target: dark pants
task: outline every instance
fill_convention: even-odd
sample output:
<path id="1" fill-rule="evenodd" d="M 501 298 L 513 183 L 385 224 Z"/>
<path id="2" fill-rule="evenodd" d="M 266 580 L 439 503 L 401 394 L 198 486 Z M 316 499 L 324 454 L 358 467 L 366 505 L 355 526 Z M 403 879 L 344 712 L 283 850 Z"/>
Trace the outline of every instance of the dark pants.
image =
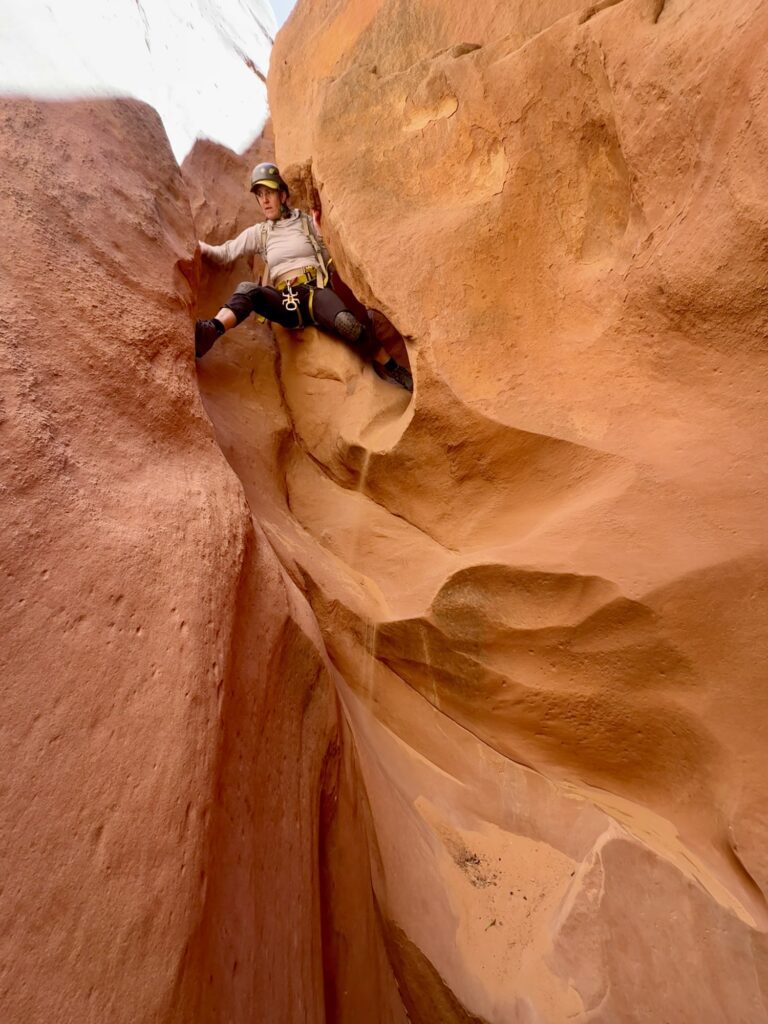
<path id="1" fill-rule="evenodd" d="M 239 324 L 254 312 L 258 315 L 289 329 L 293 329 L 314 324 L 327 331 L 334 333 L 348 343 L 356 343 L 364 333 L 364 327 L 350 312 L 347 306 L 330 287 L 318 288 L 304 284 L 293 288 L 299 304 L 298 310 L 287 310 L 283 304 L 284 294 L 272 287 L 246 282 L 239 285 L 232 296 L 224 305 L 233 312 Z M 337 318 L 341 312 L 348 314 L 337 324 Z"/>

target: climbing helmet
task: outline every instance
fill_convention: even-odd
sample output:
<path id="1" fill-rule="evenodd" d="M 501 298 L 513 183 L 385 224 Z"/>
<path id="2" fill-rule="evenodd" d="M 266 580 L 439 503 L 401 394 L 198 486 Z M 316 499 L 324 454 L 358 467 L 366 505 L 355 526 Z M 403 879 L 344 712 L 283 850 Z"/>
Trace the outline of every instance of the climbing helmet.
<path id="1" fill-rule="evenodd" d="M 275 164 L 267 162 L 263 162 L 255 166 L 251 175 L 251 192 L 254 192 L 261 184 L 276 191 L 282 190 L 288 193 L 289 191 L 288 187 L 280 174 L 279 170 Z"/>

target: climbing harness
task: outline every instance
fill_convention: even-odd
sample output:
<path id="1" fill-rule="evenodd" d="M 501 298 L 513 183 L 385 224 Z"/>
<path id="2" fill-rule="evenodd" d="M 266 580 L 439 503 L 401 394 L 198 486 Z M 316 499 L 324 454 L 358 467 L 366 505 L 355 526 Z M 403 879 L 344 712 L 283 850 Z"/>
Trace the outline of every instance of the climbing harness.
<path id="1" fill-rule="evenodd" d="M 319 269 L 313 268 L 305 268 L 305 272 L 314 271 L 316 278 L 315 287 L 324 287 L 328 285 L 329 277 L 329 271 L 323 254 L 321 245 L 312 229 L 310 217 L 304 211 L 299 211 L 302 228 L 311 245 L 318 263 Z M 265 221 L 261 224 L 260 239 L 260 248 L 265 264 L 260 283 L 264 286 L 269 284 L 269 267 L 265 258 L 270 222 Z"/>
<path id="2" fill-rule="evenodd" d="M 329 275 L 325 260 L 322 253 L 322 248 L 311 226 L 310 217 L 302 211 L 300 213 L 303 229 L 313 249 L 320 268 L 320 273 L 318 276 L 317 287 L 324 287 L 328 285 Z"/>
<path id="3" fill-rule="evenodd" d="M 315 234 L 310 217 L 302 211 L 298 211 L 302 228 L 311 245 L 317 261 L 317 265 L 306 266 L 299 272 L 275 284 L 276 289 L 282 293 L 282 306 L 288 312 L 296 315 L 298 322 L 295 329 L 303 329 L 305 325 L 301 309 L 301 297 L 295 289 L 306 285 L 308 293 L 307 309 L 311 323 L 316 323 L 314 312 L 315 290 L 328 286 L 329 276 L 328 265 L 323 254 L 322 246 Z M 266 257 L 267 246 L 271 222 L 265 220 L 260 227 L 260 254 L 265 263 L 260 282 L 261 286 L 268 286 L 270 282 L 270 269 Z"/>
<path id="4" fill-rule="evenodd" d="M 275 287 L 281 292 L 289 286 L 297 286 L 314 283 L 317 278 L 317 268 L 314 266 L 309 266 L 304 268 L 303 272 L 299 274 L 295 274 L 291 277 L 278 282 Z"/>
<path id="5" fill-rule="evenodd" d="M 292 312 L 298 310 L 299 308 L 298 294 L 293 291 L 292 284 L 294 282 L 288 281 L 281 290 L 283 293 L 282 304 L 286 311 Z"/>

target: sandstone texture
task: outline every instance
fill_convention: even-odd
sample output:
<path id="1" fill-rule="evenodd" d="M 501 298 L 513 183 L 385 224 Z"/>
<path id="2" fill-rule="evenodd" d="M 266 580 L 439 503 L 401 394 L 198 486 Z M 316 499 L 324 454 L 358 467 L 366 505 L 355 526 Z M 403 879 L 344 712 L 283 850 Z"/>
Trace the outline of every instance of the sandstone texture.
<path id="1" fill-rule="evenodd" d="M 417 383 L 414 400 L 383 388 L 341 346 L 313 334 L 279 337 L 281 386 L 292 429 L 280 451 L 288 510 L 264 524 L 282 561 L 308 594 L 341 684 L 377 836 L 376 895 L 391 961 L 412 1020 L 757 1022 L 766 1020 L 766 631 L 766 376 L 768 205 L 761 183 L 768 151 L 768 11 L 759 2 L 648 2 L 461 5 L 330 0 L 298 5 L 273 50 L 270 90 L 278 164 L 311 178 L 321 197 L 326 233 L 343 274 L 364 301 L 384 311 L 407 338 Z"/>
<path id="2" fill-rule="evenodd" d="M 395 988 L 380 942 L 365 942 L 373 920 L 365 829 L 349 804 L 334 685 L 316 621 L 250 514 L 240 484 L 223 458 L 199 399 L 191 340 L 200 266 L 188 193 L 156 113 L 136 101 L 57 103 L 7 101 L 0 104 L 0 206 L 5 227 L 0 294 L 2 573 L 2 889 L 0 893 L 0 1015 L 5 1024 L 272 1021 L 324 1021 L 327 996 L 325 951 L 340 944 L 339 963 L 366 955 L 370 983 L 384 1015 Z M 343 869 L 356 910 L 351 936 L 341 900 L 333 913 L 323 899 Z M 378 947 L 381 985 L 375 992 Z"/>
<path id="3" fill-rule="evenodd" d="M 768 1024 L 768 800 L 766 796 L 766 375 L 768 203 L 762 183 L 768 148 L 768 10 L 756 0 L 492 3 L 480 8 L 421 0 L 301 0 L 275 44 L 269 85 L 274 126 L 242 156 L 201 141 L 178 170 L 156 114 L 138 102 L 0 103 L 0 199 L 6 231 L 0 290 L 3 725 L 0 1005 L 11 1024 L 132 1022 L 216 1024 Z M 381 381 L 355 352 L 313 329 L 292 333 L 246 321 L 194 366 L 192 319 L 213 315 L 237 283 L 260 273 L 245 260 L 226 270 L 201 265 L 194 241 L 222 242 L 259 218 L 248 171 L 275 149 L 297 203 L 322 202 L 324 230 L 345 280 L 404 335 L 417 384 L 414 396 Z"/>

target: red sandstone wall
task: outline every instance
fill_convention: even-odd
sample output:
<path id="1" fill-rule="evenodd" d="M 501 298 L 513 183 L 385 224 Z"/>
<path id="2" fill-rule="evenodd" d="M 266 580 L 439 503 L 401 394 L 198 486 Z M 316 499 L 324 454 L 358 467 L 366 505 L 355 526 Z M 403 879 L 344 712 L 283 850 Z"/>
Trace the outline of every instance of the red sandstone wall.
<path id="1" fill-rule="evenodd" d="M 2 371 L 2 612 L 3 721 L 2 884 L 0 907 L 2 1019 L 9 1024 L 56 1022 L 323 1021 L 325 999 L 319 803 L 335 787 L 336 709 L 317 628 L 261 531 L 253 526 L 240 486 L 217 448 L 196 387 L 191 336 L 198 281 L 193 224 L 185 187 L 155 112 L 139 103 L 124 101 L 47 104 L 7 100 L 1 107 L 2 218 L 4 226 L 0 364 Z"/>
<path id="2" fill-rule="evenodd" d="M 258 947 L 264 952 L 252 968 L 256 977 L 253 1003 L 239 1007 L 245 1022 L 255 1006 L 269 1006 L 275 1020 L 321 1019 L 343 1024 L 375 1019 L 384 1024 L 404 1024 L 404 1012 L 384 946 L 384 938 L 371 891 L 371 874 L 376 844 L 352 738 L 339 705 L 335 705 L 331 744 L 312 743 L 314 721 L 325 722 L 308 697 L 303 663 L 292 655 L 269 667 L 270 697 L 254 713 L 260 736 L 256 747 L 238 756 L 238 772 L 254 780 L 258 797 L 246 798 L 246 806 L 266 803 L 272 814 L 257 817 L 258 842 L 250 866 L 243 857 L 240 870 L 265 876 L 253 898 L 260 926 Z M 301 542 L 287 501 L 286 462 L 297 441 L 284 399 L 275 340 L 268 328 L 251 320 L 223 338 L 197 367 L 200 391 L 222 449 L 244 486 L 258 531 L 264 530 L 296 584 L 303 588 L 306 579 L 296 558 Z M 207 241 L 222 241 L 261 218 L 256 201 L 248 191 L 252 164 L 273 157 L 269 133 L 240 157 L 206 143 L 198 143 L 183 164 L 183 174 L 192 197 L 198 234 Z M 199 294 L 200 316 L 212 316 L 239 281 L 254 277 L 249 261 L 244 258 L 228 269 L 205 267 Z M 314 1003 L 308 1003 L 296 983 L 294 959 L 284 953 L 312 922 L 314 961 Z M 292 776 L 299 782 L 294 814 L 287 816 L 285 785 Z M 285 977 L 284 1004 L 270 992 L 273 976 Z M 236 775 L 233 795 L 225 785 L 220 797 L 239 814 Z M 297 613 L 307 617 L 307 632 L 320 630 L 296 594 Z M 208 941 L 220 925 L 208 920 L 201 930 L 201 942 Z M 273 835 L 293 835 L 293 848 L 275 847 Z M 224 865 L 220 873 L 228 886 L 239 876 Z M 253 608 L 264 608 L 263 595 L 252 593 Z M 325 750 L 321 772 L 312 759 Z M 296 650 L 292 639 L 280 647 L 288 652 Z M 304 882 L 311 881 L 312 899 L 308 902 Z M 286 731 L 298 737 L 296 744 L 283 738 Z M 247 649 L 239 655 L 248 663 Z"/>

